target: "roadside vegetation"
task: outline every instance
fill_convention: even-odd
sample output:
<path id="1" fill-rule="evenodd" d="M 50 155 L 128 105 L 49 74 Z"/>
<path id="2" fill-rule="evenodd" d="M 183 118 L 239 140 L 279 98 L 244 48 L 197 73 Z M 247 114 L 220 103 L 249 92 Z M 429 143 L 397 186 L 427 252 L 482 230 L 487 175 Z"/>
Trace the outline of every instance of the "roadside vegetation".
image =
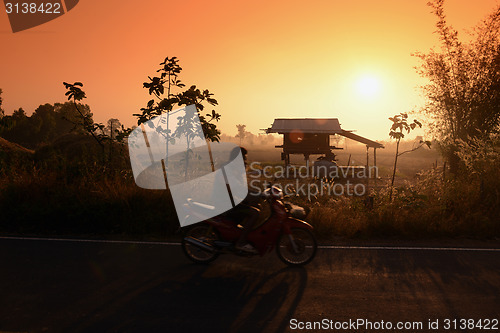
<path id="1" fill-rule="evenodd" d="M 447 23 L 442 0 L 434 0 L 430 5 L 437 19 L 437 33 L 440 37 L 442 50 L 415 54 L 422 61 L 418 71 L 429 82 L 423 89 L 428 101 L 423 110 L 412 110 L 422 122 L 407 123 L 410 130 L 421 125 L 431 134 L 430 141 L 404 142 L 401 133 L 408 128 L 396 125 L 407 119 L 406 111 L 388 121 L 388 127 L 397 143 L 386 143 L 386 152 L 378 153 L 379 179 L 371 179 L 364 196 L 316 195 L 312 197 L 298 196 L 289 199 L 296 204 L 306 207 L 309 212 L 307 219 L 315 228 L 319 239 L 329 241 L 342 238 L 369 239 L 373 238 L 420 239 L 450 237 L 492 239 L 500 237 L 500 109 L 500 9 L 495 11 L 478 25 L 466 43 L 462 42 L 453 27 Z M 2 214 L 0 229 L 1 234 L 93 236 L 166 238 L 174 237 L 179 225 L 169 191 L 142 190 L 134 183 L 125 138 L 132 129 L 123 127 L 117 119 L 111 119 L 105 124 L 95 123 L 89 106 L 81 103 L 85 97 L 82 82 L 64 83 L 68 102 L 41 105 L 30 116 L 21 108 L 6 116 L 1 109 L 1 89 L 0 94 L 0 210 Z M 167 57 L 154 76 L 143 83 L 151 98 L 136 116 L 139 125 L 158 115 L 185 105 L 196 104 L 207 140 L 232 140 L 249 148 L 249 160 L 274 167 L 279 166 L 279 153 L 273 147 L 277 140 L 269 135 L 254 135 L 246 131 L 243 124 L 237 125 L 238 133 L 234 138 L 221 134 L 216 125 L 221 115 L 207 107 L 217 107 L 217 102 L 210 91 L 191 86 L 187 89 L 179 78 L 182 69 L 177 58 Z M 363 165 L 366 157 L 359 148 L 359 153 L 339 153 L 340 164 Z M 415 149 L 423 144 L 432 148 Z"/>

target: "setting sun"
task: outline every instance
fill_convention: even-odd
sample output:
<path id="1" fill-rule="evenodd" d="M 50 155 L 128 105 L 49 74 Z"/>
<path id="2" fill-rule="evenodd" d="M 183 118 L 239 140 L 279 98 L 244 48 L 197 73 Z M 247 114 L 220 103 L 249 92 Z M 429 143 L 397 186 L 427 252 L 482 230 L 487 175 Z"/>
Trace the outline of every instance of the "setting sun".
<path id="1" fill-rule="evenodd" d="M 372 97 L 376 96 L 380 89 L 380 82 L 377 78 L 369 76 L 364 76 L 366 77 L 363 77 L 357 81 L 357 90 L 358 94 L 367 97 Z"/>

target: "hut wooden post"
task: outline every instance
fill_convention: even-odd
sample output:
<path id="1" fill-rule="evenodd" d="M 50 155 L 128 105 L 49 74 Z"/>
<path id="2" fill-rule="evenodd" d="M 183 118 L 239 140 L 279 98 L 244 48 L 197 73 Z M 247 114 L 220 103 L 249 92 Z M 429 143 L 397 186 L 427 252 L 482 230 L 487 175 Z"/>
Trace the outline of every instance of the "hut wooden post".
<path id="1" fill-rule="evenodd" d="M 368 187 L 369 183 L 369 174 L 370 170 L 369 165 L 369 147 L 370 146 L 366 145 L 366 168 L 365 173 L 366 179 L 366 184 Z M 368 173 L 367 175 L 366 173 L 367 171 Z"/>
<path id="2" fill-rule="evenodd" d="M 366 146 L 366 166 L 368 169 L 369 165 L 369 146 Z"/>

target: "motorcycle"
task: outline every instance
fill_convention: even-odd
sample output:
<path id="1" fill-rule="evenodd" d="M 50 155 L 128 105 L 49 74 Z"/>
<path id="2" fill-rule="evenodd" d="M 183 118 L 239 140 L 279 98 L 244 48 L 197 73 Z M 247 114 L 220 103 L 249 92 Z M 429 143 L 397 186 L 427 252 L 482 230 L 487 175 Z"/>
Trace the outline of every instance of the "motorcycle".
<path id="1" fill-rule="evenodd" d="M 263 256 L 276 248 L 278 257 L 288 265 L 305 265 L 313 259 L 317 250 L 317 241 L 312 232 L 313 228 L 310 224 L 293 216 L 296 211 L 304 217 L 303 208 L 283 202 L 283 192 L 278 188 L 274 186 L 263 191 L 264 201 L 270 206 L 271 214 L 264 222 L 255 226 L 247 235 L 247 240 L 256 248 L 257 254 L 237 249 L 235 245 L 242 231 L 242 227 L 235 221 L 223 216 L 217 216 L 191 226 L 184 235 L 182 242 L 182 249 L 188 258 L 197 263 L 208 263 L 213 261 L 221 254 L 233 254 L 248 257 L 256 255 Z M 188 205 L 194 215 L 198 209 L 209 209 L 205 205 L 190 201 Z"/>

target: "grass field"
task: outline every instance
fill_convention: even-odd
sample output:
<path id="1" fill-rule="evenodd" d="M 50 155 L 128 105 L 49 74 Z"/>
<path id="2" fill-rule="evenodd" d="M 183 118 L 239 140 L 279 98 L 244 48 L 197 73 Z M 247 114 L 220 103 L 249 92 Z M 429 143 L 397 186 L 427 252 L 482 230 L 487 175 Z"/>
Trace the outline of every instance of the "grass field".
<path id="1" fill-rule="evenodd" d="M 87 161 L 84 153 L 78 153 L 73 145 L 67 151 L 55 149 L 42 150 L 34 153 L 18 147 L 19 158 L 2 159 L 0 171 L 0 208 L 3 220 L 0 226 L 1 234 L 94 236 L 145 238 L 161 239 L 175 237 L 179 226 L 176 214 L 169 192 L 140 189 L 134 182 L 126 154 L 116 155 L 112 162 L 103 163 L 98 160 Z M 377 152 L 377 162 L 380 172 L 376 185 L 373 179 L 367 184 L 365 180 L 352 180 L 367 186 L 364 195 L 334 195 L 330 194 L 300 195 L 289 198 L 293 203 L 306 207 L 310 212 L 307 219 L 315 228 L 319 240 L 332 241 L 339 238 L 356 239 L 384 238 L 389 239 L 422 239 L 447 237 L 490 238 L 500 237 L 498 177 L 494 176 L 485 183 L 474 176 L 467 178 L 443 179 L 443 164 L 436 150 L 421 149 L 401 156 L 398 165 L 396 186 L 393 191 L 393 199 L 389 200 L 388 182 L 394 160 L 394 149 L 390 146 Z M 272 146 L 248 146 L 250 162 L 259 162 L 263 165 L 281 166 L 280 151 Z M 351 165 L 365 165 L 366 151 L 363 146 L 351 146 L 349 150 L 338 152 L 339 165 L 346 164 L 350 156 Z M 318 184 L 318 180 L 307 178 L 300 180 L 300 184 Z M 297 165 L 304 164 L 303 157 L 295 156 L 291 162 Z M 293 179 L 277 179 L 276 183 L 297 181 Z M 346 180 L 335 180 L 332 184 L 346 185 Z"/>

